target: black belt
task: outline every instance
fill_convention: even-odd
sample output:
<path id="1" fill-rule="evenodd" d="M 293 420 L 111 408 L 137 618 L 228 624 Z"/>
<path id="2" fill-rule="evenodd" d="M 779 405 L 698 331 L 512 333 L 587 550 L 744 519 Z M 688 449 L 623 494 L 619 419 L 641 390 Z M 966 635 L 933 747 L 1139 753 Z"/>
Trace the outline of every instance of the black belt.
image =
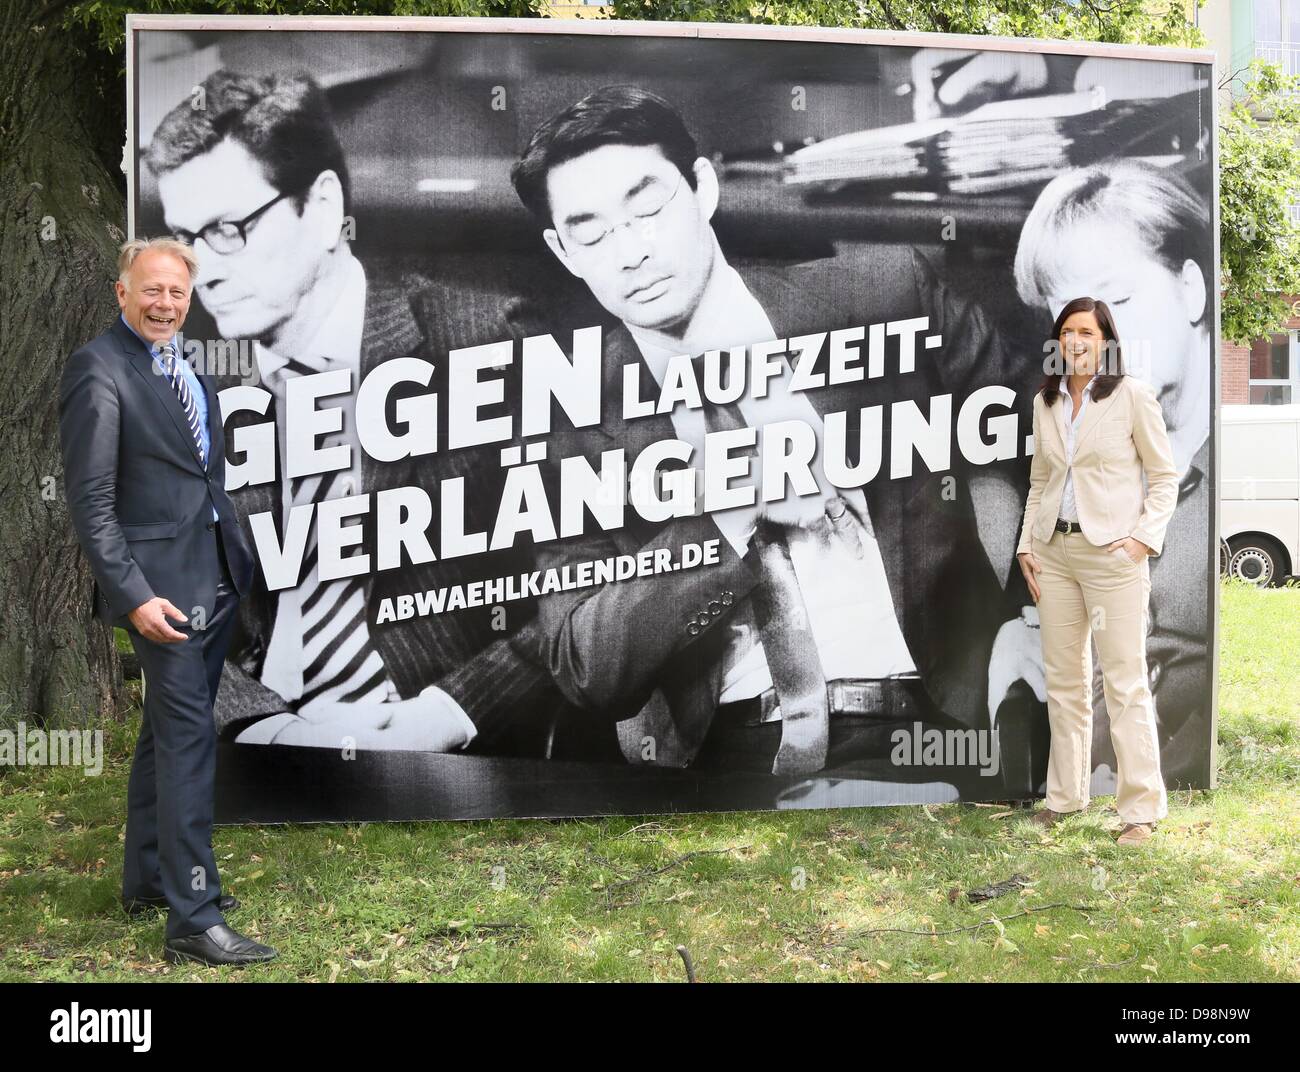
<path id="1" fill-rule="evenodd" d="M 1062 533 L 1081 533 L 1082 529 L 1081 524 L 1058 518 L 1055 525 L 1055 530 Z"/>
<path id="2" fill-rule="evenodd" d="M 932 707 L 920 678 L 837 679 L 827 683 L 829 716 L 868 716 L 888 721 L 906 718 L 928 718 Z M 779 720 L 779 702 L 774 688 L 768 688 L 759 696 L 718 705 L 716 720 L 733 725 L 758 725 Z"/>

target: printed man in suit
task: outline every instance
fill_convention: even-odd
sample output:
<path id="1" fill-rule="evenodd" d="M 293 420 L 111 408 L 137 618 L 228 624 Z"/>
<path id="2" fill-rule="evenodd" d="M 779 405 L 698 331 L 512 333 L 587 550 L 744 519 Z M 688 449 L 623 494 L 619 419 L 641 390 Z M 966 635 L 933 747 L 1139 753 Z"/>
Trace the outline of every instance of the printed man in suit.
<path id="1" fill-rule="evenodd" d="M 347 166 L 324 93 L 307 75 L 254 77 L 219 70 L 204 81 L 204 109 L 182 102 L 159 125 L 145 159 L 157 179 L 167 227 L 194 247 L 199 263 L 195 292 L 225 339 L 254 339 L 258 375 L 271 397 L 265 412 L 236 412 L 227 423 L 233 461 L 248 471 L 253 464 L 239 444 L 268 424 L 276 431 L 275 479 L 266 468 L 233 494 L 241 519 L 269 511 L 280 534 L 291 508 L 415 484 L 434 492 L 444 479 L 472 481 L 476 492 L 467 496 L 468 524 L 483 526 L 475 511 L 492 508 L 500 466 L 470 449 L 383 465 L 370 458 L 357 443 L 356 388 L 379 364 L 401 358 L 421 358 L 436 365 L 430 385 L 400 384 L 390 393 L 386 418 L 391 429 L 402 431 L 396 412 L 399 396 L 436 393 L 444 406 L 447 352 L 498 330 L 499 313 L 474 309 L 472 295 L 458 295 L 453 319 L 447 298 L 352 254 L 347 227 L 351 206 Z M 364 748 L 447 751 L 487 742 L 521 713 L 541 718 L 558 696 L 538 663 L 526 658 L 527 636 L 510 643 L 493 625 L 491 608 L 376 625 L 377 608 L 383 598 L 513 572 L 507 556 L 469 556 L 330 581 L 319 579 L 314 523 L 296 585 L 269 590 L 262 572 L 242 614 L 240 639 L 216 711 L 221 730 L 241 742 L 338 746 L 347 738 Z M 317 476 L 283 478 L 288 444 L 284 425 L 286 386 L 295 376 L 346 370 L 350 389 L 315 401 L 317 410 L 337 410 L 336 430 L 316 437 L 315 450 L 347 447 L 347 465 Z M 357 553 L 375 554 L 373 510 L 362 523 Z"/>
<path id="2" fill-rule="evenodd" d="M 168 910 L 164 952 L 167 960 L 239 965 L 272 959 L 275 951 L 232 930 L 222 914 L 238 906 L 234 897 L 223 896 L 211 843 L 216 736 L 212 711 L 239 598 L 251 588 L 254 561 L 227 493 L 217 394 L 211 377 L 197 375 L 181 355 L 177 337 L 187 313 L 197 263 L 191 250 L 170 239 L 130 241 L 122 247 L 116 289 L 121 315 L 110 329 L 71 355 L 60 380 L 60 426 L 68 502 L 72 521 L 95 578 L 94 608 L 98 618 L 127 629 L 144 675 L 143 720 L 129 779 L 122 893 L 126 911 L 135 916 L 165 906 Z"/>
<path id="3" fill-rule="evenodd" d="M 967 479 L 917 466 L 895 480 L 885 471 L 864 486 L 843 492 L 824 483 L 778 502 L 650 524 L 637 517 L 625 527 L 541 547 L 547 565 L 667 547 L 678 561 L 683 545 L 720 539 L 719 564 L 548 596 L 539 604 L 547 665 L 570 702 L 616 721 L 625 757 L 668 765 L 771 771 L 792 776 L 877 769 L 895 728 L 922 725 L 989 731 L 988 682 L 995 637 L 1014 613 L 979 542 Z M 653 442 L 676 438 L 700 449 L 704 434 L 794 419 L 810 426 L 821 444 L 826 413 L 847 412 L 847 443 L 857 444 L 861 407 L 883 405 L 883 441 L 890 442 L 891 404 L 912 402 L 925 415 L 932 396 L 953 393 L 955 407 L 978 382 L 997 382 L 998 336 L 981 312 L 942 287 L 926 261 L 909 249 L 880 247 L 861 263 L 832 262 L 796 268 L 735 268 L 727 262 L 711 226 L 719 197 L 718 178 L 674 108 L 660 97 L 632 86 L 598 90 L 541 125 L 511 172 L 516 191 L 543 227 L 546 245 L 612 318 L 604 336 L 604 419 L 599 426 L 563 433 L 552 457 L 584 456 L 596 466 L 603 451 L 625 446 L 629 460 Z M 641 398 L 654 397 L 673 357 L 889 321 L 895 325 L 883 377 L 800 394 L 788 391 L 789 369 L 764 399 L 743 396 L 737 405 L 683 409 L 625 423 L 621 418 L 623 366 L 638 367 Z M 899 371 L 908 320 L 919 316 L 943 339 L 942 358 L 933 358 L 914 335 L 915 372 Z M 1011 666 L 992 669 L 992 677 L 1015 680 L 1034 638 L 998 647 Z M 897 780 L 933 780 L 934 774 L 898 769 Z M 827 370 L 825 346 L 814 372 Z"/>

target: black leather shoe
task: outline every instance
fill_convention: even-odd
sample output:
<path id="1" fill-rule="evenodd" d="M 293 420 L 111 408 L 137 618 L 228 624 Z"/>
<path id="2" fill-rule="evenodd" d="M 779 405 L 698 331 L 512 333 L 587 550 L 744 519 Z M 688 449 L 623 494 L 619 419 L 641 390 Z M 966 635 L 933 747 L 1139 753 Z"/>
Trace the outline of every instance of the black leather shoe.
<path id="1" fill-rule="evenodd" d="M 246 937 L 222 922 L 199 934 L 167 939 L 164 945 L 164 958 L 171 963 L 195 962 L 210 966 L 240 966 L 268 961 L 278 956 L 276 950 Z"/>
<path id="2" fill-rule="evenodd" d="M 132 919 L 139 919 L 155 911 L 165 911 L 167 907 L 165 899 L 137 898 L 124 905 L 125 910 Z M 218 909 L 224 914 L 240 907 L 240 901 L 232 895 L 222 895 L 218 902 Z"/>

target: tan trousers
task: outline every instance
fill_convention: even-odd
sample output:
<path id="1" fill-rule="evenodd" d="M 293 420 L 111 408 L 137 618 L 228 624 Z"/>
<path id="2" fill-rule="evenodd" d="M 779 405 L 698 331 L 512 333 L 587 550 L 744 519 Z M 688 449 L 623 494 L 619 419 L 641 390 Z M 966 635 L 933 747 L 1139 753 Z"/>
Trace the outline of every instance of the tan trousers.
<path id="1" fill-rule="evenodd" d="M 1149 687 L 1146 653 L 1150 588 L 1149 560 L 1135 564 L 1126 553 L 1091 544 L 1082 533 L 1054 533 L 1048 543 L 1033 538 L 1032 547 L 1041 568 L 1039 611 L 1051 737 L 1045 807 L 1064 814 L 1087 807 L 1091 777 L 1092 699 L 1091 639 L 1096 640 L 1117 767 L 1116 807 L 1122 823 L 1151 823 L 1167 816 L 1167 798 L 1161 770 L 1153 703 Z"/>

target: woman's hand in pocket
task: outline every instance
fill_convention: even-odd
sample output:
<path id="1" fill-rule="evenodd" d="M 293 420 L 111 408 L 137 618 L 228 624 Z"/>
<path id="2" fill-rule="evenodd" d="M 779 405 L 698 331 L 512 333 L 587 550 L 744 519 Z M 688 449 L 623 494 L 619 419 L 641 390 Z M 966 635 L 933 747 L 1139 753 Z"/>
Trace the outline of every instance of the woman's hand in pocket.
<path id="1" fill-rule="evenodd" d="M 1042 571 L 1036 556 L 1031 552 L 1017 554 L 1018 561 L 1030 593 L 1036 604 L 1040 598 L 1040 589 L 1035 575 Z"/>
<path id="2" fill-rule="evenodd" d="M 1143 542 L 1132 537 L 1126 537 L 1112 543 L 1108 548 L 1109 553 L 1121 548 L 1133 564 L 1140 564 L 1151 552 L 1151 548 Z"/>

